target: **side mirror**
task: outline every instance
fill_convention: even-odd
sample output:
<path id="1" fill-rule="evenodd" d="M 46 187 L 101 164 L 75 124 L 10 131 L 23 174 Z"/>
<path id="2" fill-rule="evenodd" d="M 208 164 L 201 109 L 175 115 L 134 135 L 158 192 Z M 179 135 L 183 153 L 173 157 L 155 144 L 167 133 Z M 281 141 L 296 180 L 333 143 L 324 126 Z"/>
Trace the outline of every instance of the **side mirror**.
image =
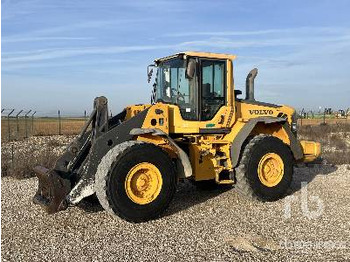
<path id="1" fill-rule="evenodd" d="M 242 94 L 242 91 L 237 89 L 235 89 L 234 92 L 235 97 L 237 97 L 237 96 Z"/>
<path id="2" fill-rule="evenodd" d="M 147 81 L 149 84 L 152 77 L 153 73 L 153 67 L 156 67 L 156 65 L 152 64 L 150 65 L 148 65 L 147 68 Z"/>
<path id="3" fill-rule="evenodd" d="M 195 59 L 189 59 L 188 63 L 187 64 L 186 72 L 186 76 L 188 79 L 192 79 L 195 75 L 196 67 L 197 63 L 196 63 Z"/>

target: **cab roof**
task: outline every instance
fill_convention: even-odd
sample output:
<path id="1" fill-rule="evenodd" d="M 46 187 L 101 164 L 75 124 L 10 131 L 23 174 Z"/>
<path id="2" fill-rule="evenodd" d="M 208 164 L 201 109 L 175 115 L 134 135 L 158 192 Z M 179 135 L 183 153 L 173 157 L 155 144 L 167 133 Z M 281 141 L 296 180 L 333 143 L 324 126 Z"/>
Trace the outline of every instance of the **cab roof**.
<path id="1" fill-rule="evenodd" d="M 197 57 L 209 58 L 216 59 L 224 59 L 233 60 L 237 57 L 235 55 L 218 53 L 204 52 L 188 51 L 184 51 L 186 52 L 180 52 L 173 55 L 168 56 L 161 58 L 155 59 L 154 61 L 155 63 L 159 63 L 182 55 L 186 56 Z"/>

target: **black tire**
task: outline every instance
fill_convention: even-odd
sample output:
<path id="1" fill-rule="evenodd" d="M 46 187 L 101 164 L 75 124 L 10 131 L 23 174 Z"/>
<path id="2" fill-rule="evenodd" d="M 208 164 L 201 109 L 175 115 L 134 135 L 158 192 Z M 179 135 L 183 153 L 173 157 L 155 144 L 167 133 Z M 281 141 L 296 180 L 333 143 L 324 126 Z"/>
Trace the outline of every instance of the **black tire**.
<path id="1" fill-rule="evenodd" d="M 111 213 L 131 222 L 141 222 L 150 220 L 159 217 L 169 205 L 175 193 L 177 181 L 175 169 L 172 161 L 168 155 L 160 148 L 152 144 L 130 141 L 120 145 L 117 155 L 109 170 L 101 183 L 101 178 L 95 183 L 105 184 L 105 186 L 97 186 L 96 193 L 102 206 Z M 161 174 L 162 180 L 162 185 L 159 194 L 152 202 L 145 204 L 137 204 L 128 197 L 125 187 L 125 181 L 128 173 L 136 164 L 147 162 L 152 164 L 158 168 Z"/>
<path id="2" fill-rule="evenodd" d="M 292 181 L 294 159 L 290 150 L 290 148 L 279 139 L 275 137 L 267 135 L 257 135 L 250 140 L 246 145 L 242 154 L 239 165 L 236 169 L 236 183 L 235 187 L 238 192 L 252 199 L 257 199 L 263 201 L 274 201 L 284 197 Z M 284 166 L 284 172 L 281 180 L 277 185 L 269 187 L 263 184 L 259 178 L 258 173 L 258 169 L 259 163 L 263 156 L 268 153 L 275 153 L 282 159 Z"/>

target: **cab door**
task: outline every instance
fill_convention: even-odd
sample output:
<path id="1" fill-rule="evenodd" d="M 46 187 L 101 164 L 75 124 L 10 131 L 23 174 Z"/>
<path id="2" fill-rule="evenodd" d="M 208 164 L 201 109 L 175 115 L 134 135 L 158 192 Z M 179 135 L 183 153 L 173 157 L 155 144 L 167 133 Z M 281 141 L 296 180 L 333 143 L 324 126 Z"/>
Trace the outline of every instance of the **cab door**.
<path id="1" fill-rule="evenodd" d="M 212 120 L 217 113 L 221 107 L 226 105 L 226 60 L 200 60 L 200 90 L 199 94 L 200 98 L 200 121 L 207 121 Z"/>

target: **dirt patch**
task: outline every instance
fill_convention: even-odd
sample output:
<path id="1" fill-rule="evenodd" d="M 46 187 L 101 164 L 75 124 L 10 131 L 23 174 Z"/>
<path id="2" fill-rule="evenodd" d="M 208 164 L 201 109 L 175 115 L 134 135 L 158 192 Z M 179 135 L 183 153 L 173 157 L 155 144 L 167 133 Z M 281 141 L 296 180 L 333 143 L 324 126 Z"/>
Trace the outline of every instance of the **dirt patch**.
<path id="1" fill-rule="evenodd" d="M 265 251 L 275 251 L 281 248 L 279 244 L 274 241 L 273 239 L 269 239 L 262 236 L 257 236 L 245 235 L 243 236 L 239 236 L 226 239 L 225 241 L 228 245 L 232 247 L 238 251 L 254 252 Z"/>

